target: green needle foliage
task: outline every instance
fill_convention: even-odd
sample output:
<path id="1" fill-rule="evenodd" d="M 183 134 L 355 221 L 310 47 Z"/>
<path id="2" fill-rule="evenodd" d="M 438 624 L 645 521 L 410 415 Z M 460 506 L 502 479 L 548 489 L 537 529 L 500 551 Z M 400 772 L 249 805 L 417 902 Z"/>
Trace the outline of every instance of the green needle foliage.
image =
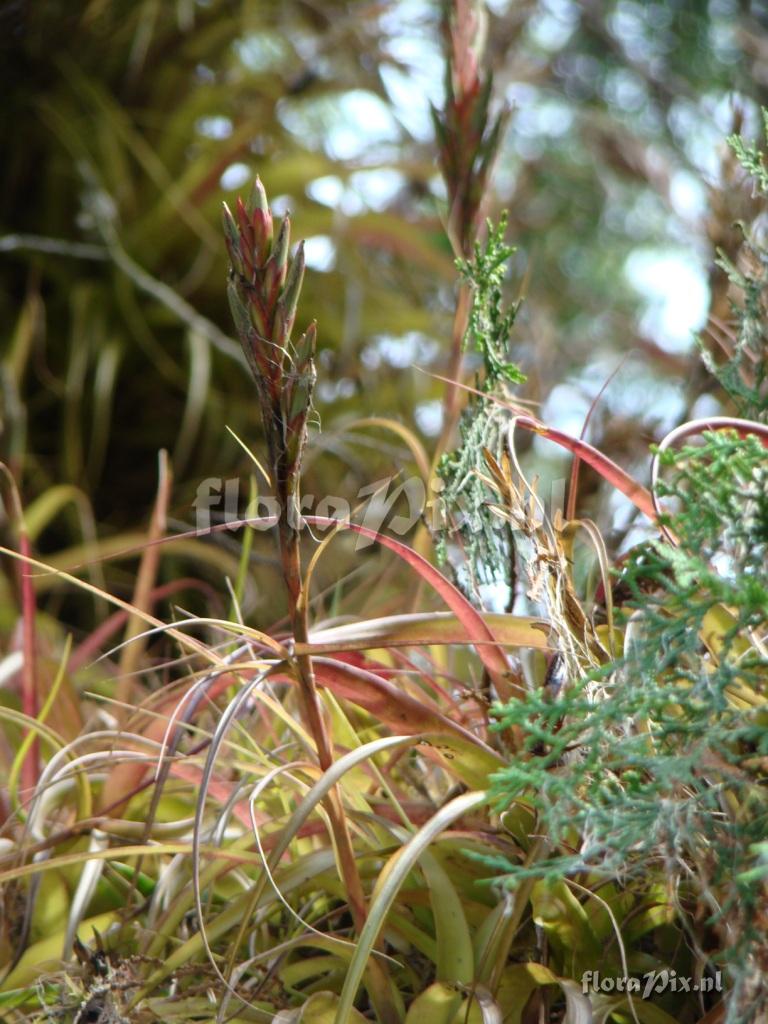
<path id="1" fill-rule="evenodd" d="M 764 243 L 764 223 L 751 226 L 739 223 L 744 238 L 739 259 L 736 263 L 722 251 L 718 252 L 717 265 L 725 271 L 740 300 L 731 303 L 736 325 L 735 334 L 728 340 L 731 347 L 728 360 L 719 366 L 700 343 L 706 366 L 717 378 L 731 398 L 742 416 L 766 422 L 768 418 L 768 333 L 766 329 L 766 314 L 768 310 L 768 256 Z M 765 153 L 754 144 L 748 143 L 738 135 L 732 135 L 728 141 L 742 167 L 752 176 L 755 191 L 762 199 L 768 199 L 768 170 Z M 763 124 L 768 137 L 768 110 L 763 109 Z"/>
<path id="2" fill-rule="evenodd" d="M 741 253 L 749 260 L 745 269 L 741 269 L 720 252 L 716 263 L 726 272 L 731 283 L 738 288 L 743 300 L 733 306 L 737 327 L 732 356 L 719 367 L 705 349 L 701 348 L 705 364 L 729 394 L 741 415 L 764 422 L 768 421 L 768 356 L 768 339 L 765 326 L 766 303 L 768 299 L 768 265 L 765 252 L 746 233 Z"/>
<path id="3" fill-rule="evenodd" d="M 476 394 L 472 395 L 462 415 L 459 426 L 460 444 L 456 450 L 443 456 L 437 472 L 444 485 L 442 495 L 446 512 L 452 517 L 454 525 L 439 537 L 438 555 L 445 560 L 447 539 L 456 531 L 465 549 L 467 578 L 461 581 L 468 591 L 473 591 L 477 582 L 510 581 L 512 550 L 509 532 L 500 528 L 500 522 L 488 506 L 493 495 L 479 474 L 485 471 L 486 463 L 484 452 L 489 451 L 497 458 L 501 457 L 509 414 L 497 399 L 509 400 L 511 386 L 525 382 L 525 376 L 508 357 L 511 332 L 518 312 L 518 302 L 509 307 L 504 304 L 503 289 L 509 259 L 515 250 L 504 241 L 508 218 L 503 214 L 496 228 L 489 222 L 486 244 L 475 242 L 473 258 L 455 261 L 462 278 L 470 287 L 471 303 L 463 348 L 480 354 L 483 370 L 477 374 L 475 382 Z"/>
<path id="4" fill-rule="evenodd" d="M 739 134 L 733 134 L 728 141 L 742 165 L 753 177 L 757 188 L 764 194 L 768 194 L 768 168 L 765 161 L 765 154 L 754 144 L 747 143 Z M 762 113 L 764 130 L 768 137 L 768 110 L 763 109 Z"/>
<path id="5" fill-rule="evenodd" d="M 766 951 L 765 872 L 759 870 L 759 843 L 768 829 L 768 803 L 764 787 L 768 736 L 765 700 L 768 662 L 764 645 L 755 640 L 768 622 L 768 471 L 764 449 L 757 439 L 726 432 L 707 434 L 705 445 L 662 453 L 671 478 L 661 491 L 680 506 L 668 523 L 679 545 L 662 541 L 636 550 L 626 567 L 622 581 L 630 589 L 623 656 L 556 697 L 546 688 L 496 710 L 498 729 L 521 726 L 527 730 L 530 758 L 512 763 L 493 777 L 492 792 L 500 810 L 522 796 L 534 799 L 540 815 L 539 831 L 548 834 L 551 854 L 535 865 L 494 864 L 506 869 L 508 885 L 530 876 L 553 878 L 585 872 L 602 877 L 652 880 L 653 864 L 675 897 L 683 926 L 695 940 L 694 918 L 703 913 L 722 940 L 735 985 L 730 1021 L 748 1020 L 755 1000 L 766 996 L 757 982 Z"/>

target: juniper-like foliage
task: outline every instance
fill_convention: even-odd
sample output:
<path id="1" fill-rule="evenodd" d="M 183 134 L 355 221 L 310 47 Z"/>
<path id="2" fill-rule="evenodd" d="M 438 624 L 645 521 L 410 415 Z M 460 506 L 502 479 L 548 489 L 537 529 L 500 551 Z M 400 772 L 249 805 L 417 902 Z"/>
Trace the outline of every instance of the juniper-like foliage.
<path id="1" fill-rule="evenodd" d="M 728 138 L 728 142 L 743 167 L 753 178 L 755 185 L 763 194 L 768 195 L 768 166 L 764 153 L 753 143 L 749 143 L 736 133 Z M 768 110 L 763 109 L 762 113 L 763 127 L 767 138 L 768 136 Z"/>
<path id="2" fill-rule="evenodd" d="M 518 303 L 506 308 L 503 297 L 503 287 L 509 260 L 514 251 L 504 240 L 508 220 L 504 214 L 495 228 L 489 221 L 486 244 L 476 242 L 472 259 L 455 261 L 461 276 L 471 289 L 471 305 L 464 345 L 464 349 L 480 353 L 483 370 L 477 374 L 474 387 L 481 393 L 470 397 L 459 424 L 460 444 L 454 452 L 444 455 L 438 467 L 438 474 L 444 484 L 442 499 L 450 524 L 438 539 L 438 553 L 444 560 L 448 541 L 454 535 L 460 539 L 466 558 L 459 580 L 466 592 L 474 592 L 477 582 L 510 582 L 513 552 L 510 533 L 490 509 L 489 504 L 495 497 L 480 477 L 486 472 L 485 449 L 500 459 L 510 414 L 493 398 L 509 399 L 511 386 L 524 382 L 525 377 L 509 357 L 510 336 L 518 310 Z"/>
<path id="3" fill-rule="evenodd" d="M 719 366 L 700 342 L 700 347 L 706 366 L 720 382 L 731 397 L 740 415 L 768 423 L 768 252 L 765 245 L 765 222 L 762 217 L 755 225 L 739 224 L 745 238 L 736 264 L 722 252 L 718 252 L 717 265 L 724 270 L 739 297 L 731 304 L 737 330 L 730 340 L 734 351 L 725 363 Z M 728 141 L 741 164 L 752 176 L 756 193 L 768 200 L 768 157 L 753 143 L 749 143 L 735 134 Z M 768 111 L 763 110 L 764 130 L 768 138 Z"/>
<path id="4" fill-rule="evenodd" d="M 655 862 L 660 876 L 695 913 L 682 916 L 683 926 L 691 925 L 696 912 L 708 918 L 723 940 L 735 985 L 729 1022 L 746 1021 L 766 994 L 761 979 L 768 952 L 767 864 L 764 858 L 768 821 L 768 655 L 763 640 L 768 620 L 768 466 L 765 449 L 757 438 L 723 432 L 708 434 L 704 445 L 661 455 L 672 477 L 662 491 L 679 506 L 668 523 L 680 545 L 661 542 L 641 548 L 629 561 L 622 580 L 631 591 L 623 657 L 556 697 L 544 689 L 496 710 L 497 728 L 523 727 L 531 756 L 512 763 L 493 777 L 492 791 L 499 809 L 522 797 L 533 799 L 539 813 L 538 831 L 548 834 L 552 853 L 548 858 L 527 867 L 496 861 L 511 884 L 528 875 L 556 878 L 585 871 L 600 877 L 648 878 Z"/>

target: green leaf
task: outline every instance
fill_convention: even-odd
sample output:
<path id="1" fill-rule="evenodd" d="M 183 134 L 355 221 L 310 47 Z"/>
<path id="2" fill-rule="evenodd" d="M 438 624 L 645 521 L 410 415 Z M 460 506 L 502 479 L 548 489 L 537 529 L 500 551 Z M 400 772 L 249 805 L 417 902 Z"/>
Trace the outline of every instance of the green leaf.
<path id="1" fill-rule="evenodd" d="M 339 996 L 331 992 L 318 992 L 309 997 L 302 1006 L 294 1010 L 283 1010 L 274 1017 L 274 1024 L 333 1024 L 336 1017 L 339 1001 Z M 354 1008 L 350 1008 L 349 1012 L 345 1019 L 348 1024 L 369 1024 L 365 1017 Z"/>
<path id="2" fill-rule="evenodd" d="M 370 955 L 388 912 L 407 876 L 436 836 L 456 820 L 484 802 L 486 798 L 485 792 L 469 792 L 452 800 L 438 811 L 387 863 L 377 882 L 366 923 L 359 935 L 357 944 L 343 988 L 334 1024 L 346 1024 Z"/>
<path id="3" fill-rule="evenodd" d="M 471 936 L 462 901 L 447 873 L 432 854 L 426 852 L 421 856 L 420 864 L 429 888 L 437 941 L 437 980 L 450 983 L 471 984 L 474 978 L 474 956 Z"/>
<path id="4" fill-rule="evenodd" d="M 411 1005 L 406 1017 L 405 1024 L 451 1024 L 462 1004 L 462 994 L 453 987 L 442 982 L 436 982 L 418 995 Z"/>

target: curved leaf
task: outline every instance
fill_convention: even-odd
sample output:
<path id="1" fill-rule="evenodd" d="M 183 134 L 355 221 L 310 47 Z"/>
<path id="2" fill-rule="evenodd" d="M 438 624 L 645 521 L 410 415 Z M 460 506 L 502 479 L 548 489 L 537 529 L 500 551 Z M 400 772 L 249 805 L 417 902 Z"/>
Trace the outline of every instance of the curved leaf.
<path id="1" fill-rule="evenodd" d="M 484 643 L 470 638 L 464 625 L 456 614 L 449 612 L 430 612 L 395 615 L 349 623 L 310 632 L 310 644 L 296 646 L 296 653 L 314 653 L 364 650 L 400 646 L 421 646 Z M 513 647 L 522 647 L 548 650 L 548 624 L 543 619 L 505 614 L 479 613 L 495 640 L 484 642 Z"/>
<path id="2" fill-rule="evenodd" d="M 366 922 L 359 936 L 357 946 L 344 983 L 334 1024 L 346 1024 L 369 957 L 388 912 L 408 874 L 436 836 L 459 818 L 487 800 L 485 791 L 473 791 L 456 797 L 438 811 L 387 863 L 377 882 Z"/>

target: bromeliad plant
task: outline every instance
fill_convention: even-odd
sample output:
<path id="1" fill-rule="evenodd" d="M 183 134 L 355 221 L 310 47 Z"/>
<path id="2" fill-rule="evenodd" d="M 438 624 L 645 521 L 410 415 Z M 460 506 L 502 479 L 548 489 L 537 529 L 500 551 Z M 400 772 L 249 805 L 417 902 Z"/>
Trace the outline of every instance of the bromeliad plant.
<path id="1" fill-rule="evenodd" d="M 282 220 L 276 238 L 264 188 L 257 177 L 247 206 L 238 198 L 235 218 L 224 204 L 225 239 L 230 260 L 229 301 L 239 337 L 256 383 L 270 463 L 270 473 L 279 507 L 278 535 L 283 574 L 287 590 L 294 644 L 307 646 L 309 639 L 306 596 L 302 578 L 300 542 L 301 519 L 299 493 L 302 456 L 305 446 L 316 370 L 314 364 L 316 329 L 313 322 L 295 345 L 291 337 L 304 273 L 304 243 L 300 242 L 292 259 L 289 254 L 291 225 L 287 214 Z M 367 915 L 365 898 L 345 813 L 336 792 L 331 792 L 325 802 L 357 932 L 363 930 Z M 301 705 L 322 771 L 330 770 L 335 756 L 318 695 L 311 657 L 306 652 L 294 654 L 293 663 L 301 694 Z M 370 972 L 375 980 L 371 993 L 385 1022 L 397 1019 L 380 962 L 375 962 Z"/>
<path id="2" fill-rule="evenodd" d="M 275 239 L 272 217 L 261 180 L 256 178 L 248 204 L 238 197 L 235 218 L 225 203 L 223 212 L 226 246 L 230 261 L 228 292 L 232 313 L 242 346 L 257 386 L 276 492 L 284 513 L 281 517 L 285 530 L 296 533 L 299 516 L 298 496 L 302 454 L 306 443 L 307 426 L 316 374 L 314 359 L 316 343 L 316 326 L 314 321 L 294 345 L 292 334 L 305 269 L 304 242 L 300 241 L 294 254 L 290 256 L 290 221 L 287 215 L 282 219 Z M 298 595 L 300 583 L 290 559 L 286 569 L 292 596 Z"/>
<path id="3" fill-rule="evenodd" d="M 235 218 L 224 204 L 225 239 L 231 265 L 228 292 L 233 317 L 246 358 L 255 378 L 270 461 L 270 475 L 279 507 L 278 533 L 281 561 L 290 604 L 294 639 L 301 644 L 309 640 L 301 573 L 299 492 L 302 454 L 306 443 L 307 427 L 316 372 L 314 364 L 316 329 L 314 322 L 294 346 L 292 333 L 304 272 L 304 245 L 301 241 L 294 256 L 290 257 L 290 220 L 286 214 L 276 236 L 264 189 L 257 177 L 247 206 L 238 198 Z M 299 671 L 305 715 L 318 746 L 318 754 L 323 768 L 330 765 L 330 749 L 317 697 L 310 660 L 300 655 L 296 662 Z"/>
<path id="4" fill-rule="evenodd" d="M 449 54 L 445 71 L 445 98 L 442 111 L 431 105 L 431 112 L 438 148 L 440 166 L 448 194 L 447 233 L 457 256 L 469 257 L 482 226 L 484 206 L 488 203 L 490 178 L 510 113 L 505 105 L 495 116 L 490 112 L 493 99 L 493 77 L 487 67 L 485 51 L 488 23 L 488 12 L 481 0 L 458 0 L 444 6 L 443 28 Z"/>

